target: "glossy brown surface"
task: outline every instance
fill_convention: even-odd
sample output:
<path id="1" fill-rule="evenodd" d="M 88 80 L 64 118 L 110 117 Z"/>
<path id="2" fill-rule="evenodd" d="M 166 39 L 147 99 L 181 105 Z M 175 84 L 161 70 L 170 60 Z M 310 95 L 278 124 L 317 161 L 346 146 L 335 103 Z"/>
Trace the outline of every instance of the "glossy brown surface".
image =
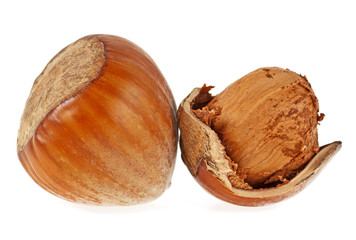
<path id="1" fill-rule="evenodd" d="M 177 127 L 175 117 L 176 108 L 172 94 L 165 80 L 157 67 L 148 55 L 137 46 L 126 40 L 118 37 L 98 34 L 97 39 L 104 44 L 106 61 L 100 72 L 99 76 L 89 84 L 87 88 L 61 103 L 45 117 L 30 140 L 18 154 L 22 164 L 31 177 L 42 187 L 53 194 L 71 201 L 94 204 L 112 204 L 127 205 L 149 201 L 158 197 L 169 186 L 175 160 L 177 143 Z"/>

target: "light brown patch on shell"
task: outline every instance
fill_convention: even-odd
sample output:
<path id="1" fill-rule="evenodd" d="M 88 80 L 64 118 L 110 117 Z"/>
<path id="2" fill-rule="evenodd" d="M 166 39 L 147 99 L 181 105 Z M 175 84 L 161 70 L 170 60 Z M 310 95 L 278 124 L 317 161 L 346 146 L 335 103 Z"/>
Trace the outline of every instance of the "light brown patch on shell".
<path id="1" fill-rule="evenodd" d="M 50 61 L 42 72 L 37 78 L 34 83 L 26 103 L 24 112 L 22 116 L 18 135 L 17 146 L 17 151 L 20 152 L 30 139 L 45 116 L 55 108 L 62 102 L 70 98 L 83 89 L 94 79 L 99 75 L 102 67 L 105 63 L 104 47 L 102 42 L 99 41 L 96 36 L 88 36 L 82 38 L 75 42 L 69 45 L 61 51 Z"/>

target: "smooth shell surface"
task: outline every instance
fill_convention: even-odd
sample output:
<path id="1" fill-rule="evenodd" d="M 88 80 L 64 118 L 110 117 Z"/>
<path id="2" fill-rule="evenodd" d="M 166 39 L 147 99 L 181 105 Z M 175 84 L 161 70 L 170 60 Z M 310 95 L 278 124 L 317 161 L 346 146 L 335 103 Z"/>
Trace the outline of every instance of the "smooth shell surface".
<path id="1" fill-rule="evenodd" d="M 18 155 L 21 162 L 28 173 L 41 187 L 55 195 L 74 202 L 104 205 L 128 205 L 150 201 L 160 196 L 170 183 L 175 161 L 177 142 L 177 127 L 175 114 L 176 108 L 173 96 L 164 78 L 153 61 L 144 51 L 134 44 L 122 38 L 108 35 L 93 35 L 78 40 L 93 47 L 99 46 L 105 60 L 97 58 L 93 62 L 88 61 L 89 67 L 95 62 L 101 66 L 93 73 L 85 72 L 75 75 L 71 80 L 79 82 L 88 75 L 92 77 L 82 85 L 70 89 L 66 99 L 56 100 L 61 94 L 55 92 L 44 100 L 54 98 L 55 106 L 47 111 L 36 109 L 25 114 L 32 115 L 38 119 L 32 135 L 24 137 L 29 128 L 24 128 L 28 123 L 23 116 L 18 138 L 20 143 Z M 79 50 L 71 45 L 64 50 L 65 56 L 60 52 L 54 59 L 61 57 L 63 62 L 70 62 L 65 75 L 73 75 L 72 71 L 79 71 L 72 53 Z M 37 83 L 37 88 L 47 89 L 52 87 L 57 77 L 56 72 L 47 73 L 53 69 L 48 65 L 40 76 L 47 75 L 55 79 Z M 30 95 L 26 108 L 30 105 L 34 96 Z M 92 58 L 90 54 L 82 57 Z"/>

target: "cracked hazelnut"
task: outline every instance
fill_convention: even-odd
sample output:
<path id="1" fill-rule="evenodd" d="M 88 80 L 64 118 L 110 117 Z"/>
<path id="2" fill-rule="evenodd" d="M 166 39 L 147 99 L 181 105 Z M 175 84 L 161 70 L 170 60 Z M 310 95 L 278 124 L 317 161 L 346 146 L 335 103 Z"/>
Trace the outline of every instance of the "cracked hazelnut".
<path id="1" fill-rule="evenodd" d="M 234 204 L 250 206 L 257 206 L 279 201 L 294 194 L 302 189 L 305 185 L 337 151 L 341 146 L 341 142 L 335 142 L 320 148 L 318 144 L 317 128 L 318 122 L 322 120 L 325 114 L 318 114 L 319 108 L 318 101 L 309 83 L 306 78 L 287 69 L 273 67 L 259 69 L 250 73 L 229 86 L 214 98 L 209 92 L 212 87 L 203 86 L 199 89 L 194 89 L 190 95 L 182 101 L 178 111 L 178 123 L 181 133 L 180 144 L 183 160 L 194 177 L 205 189 L 217 197 Z"/>
<path id="2" fill-rule="evenodd" d="M 170 183 L 175 161 L 177 142 L 176 108 L 173 96 L 163 76 L 151 58 L 139 47 L 123 38 L 107 35 L 92 35 L 80 39 L 66 47 L 51 60 L 34 83 L 21 120 L 17 143 L 18 156 L 24 168 L 37 184 L 52 194 L 73 202 L 104 205 L 128 205 L 150 201 L 160 196 Z"/>

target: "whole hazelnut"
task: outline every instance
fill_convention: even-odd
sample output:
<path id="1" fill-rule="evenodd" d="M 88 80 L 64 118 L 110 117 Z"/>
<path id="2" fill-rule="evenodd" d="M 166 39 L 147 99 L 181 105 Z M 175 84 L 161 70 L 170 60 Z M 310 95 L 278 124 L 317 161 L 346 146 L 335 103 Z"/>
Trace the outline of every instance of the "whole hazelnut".
<path id="1" fill-rule="evenodd" d="M 201 185 L 208 191 L 219 198 L 234 204 L 250 206 L 257 206 L 280 201 L 300 191 L 305 185 L 341 147 L 341 142 L 335 142 L 319 149 L 317 131 L 318 121 L 322 121 L 324 114 L 318 114 L 319 108 L 318 101 L 307 79 L 287 69 L 273 67 L 257 69 L 230 85 L 221 93 L 214 97 L 209 93 L 211 87 L 204 86 L 200 89 L 195 89 L 181 104 L 178 111 L 178 124 L 181 131 L 181 147 L 183 160 L 192 174 Z"/>
<path id="2" fill-rule="evenodd" d="M 58 53 L 48 64 L 34 83 L 22 116 L 17 145 L 18 156 L 24 168 L 37 184 L 52 194 L 73 202 L 103 205 L 128 205 L 146 202 L 159 197 L 170 184 L 176 156 L 177 140 L 176 105 L 172 94 L 163 76 L 151 58 L 140 48 L 126 39 L 109 35 L 90 35 L 82 38 L 71 44 Z"/>

